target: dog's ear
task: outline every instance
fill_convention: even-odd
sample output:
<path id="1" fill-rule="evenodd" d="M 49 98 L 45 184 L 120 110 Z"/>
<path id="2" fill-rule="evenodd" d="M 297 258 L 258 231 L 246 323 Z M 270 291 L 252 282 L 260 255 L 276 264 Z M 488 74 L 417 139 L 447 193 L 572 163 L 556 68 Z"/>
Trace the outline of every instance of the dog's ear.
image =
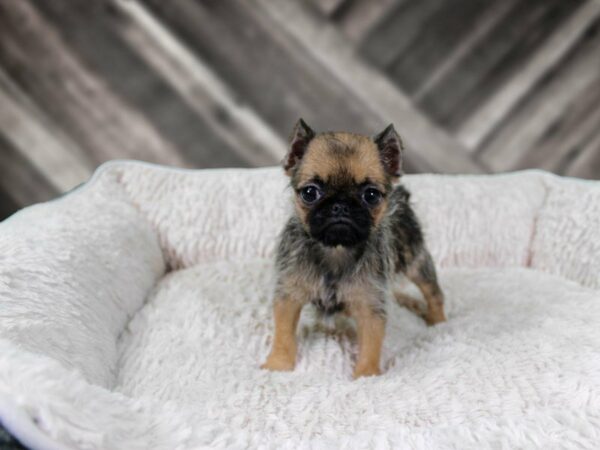
<path id="1" fill-rule="evenodd" d="M 294 127 L 290 140 L 288 152 L 285 158 L 283 165 L 286 174 L 290 175 L 294 170 L 303 157 L 311 140 L 315 137 L 315 132 L 306 124 L 302 118 L 300 118 Z"/>
<path id="2" fill-rule="evenodd" d="M 395 178 L 400 177 L 402 173 L 402 157 L 403 145 L 400 137 L 391 123 L 381 132 L 373 137 L 373 140 L 378 148 L 381 161 L 388 176 Z"/>

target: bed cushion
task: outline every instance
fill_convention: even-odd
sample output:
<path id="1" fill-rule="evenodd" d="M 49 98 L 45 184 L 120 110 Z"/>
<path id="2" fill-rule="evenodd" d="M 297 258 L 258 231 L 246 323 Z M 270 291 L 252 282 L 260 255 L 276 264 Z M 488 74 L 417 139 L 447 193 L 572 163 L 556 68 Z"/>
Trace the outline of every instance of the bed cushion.
<path id="1" fill-rule="evenodd" d="M 423 225 L 447 295 L 448 322 L 431 328 L 400 306 L 391 305 L 383 358 L 385 374 L 351 382 L 351 367 L 355 352 L 353 323 L 321 324 L 307 307 L 301 318 L 298 368 L 292 373 L 269 373 L 258 369 L 268 350 L 272 327 L 269 304 L 273 282 L 272 255 L 276 236 L 291 206 L 284 176 L 275 168 L 248 170 L 182 171 L 123 161 L 102 167 L 88 184 L 61 199 L 26 209 L 0 224 L 0 421 L 21 441 L 34 448 L 176 448 L 269 446 L 274 448 L 405 447 L 539 447 L 556 443 L 557 435 L 567 443 L 591 447 L 600 437 L 599 397 L 600 361 L 595 357 L 600 339 L 598 250 L 600 202 L 597 183 L 567 179 L 536 171 L 495 176 L 407 176 L 406 181 Z"/>

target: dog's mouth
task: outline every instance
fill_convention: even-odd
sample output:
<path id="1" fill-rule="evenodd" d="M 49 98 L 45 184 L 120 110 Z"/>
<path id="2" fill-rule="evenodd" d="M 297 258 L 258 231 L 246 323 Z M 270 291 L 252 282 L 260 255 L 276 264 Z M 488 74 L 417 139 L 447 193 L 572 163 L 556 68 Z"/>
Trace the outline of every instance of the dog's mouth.
<path id="1" fill-rule="evenodd" d="M 344 218 L 340 218 L 326 224 L 317 234 L 316 236 L 325 246 L 332 247 L 340 246 L 351 247 L 365 241 L 368 234 L 358 228 L 351 220 Z"/>

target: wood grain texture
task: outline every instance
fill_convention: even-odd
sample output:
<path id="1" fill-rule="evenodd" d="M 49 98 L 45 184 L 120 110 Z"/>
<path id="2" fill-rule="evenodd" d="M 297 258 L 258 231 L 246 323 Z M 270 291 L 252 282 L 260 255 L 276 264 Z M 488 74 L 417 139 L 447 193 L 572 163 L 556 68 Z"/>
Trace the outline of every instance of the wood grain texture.
<path id="1" fill-rule="evenodd" d="M 165 147 L 162 151 L 167 158 L 172 154 L 180 159 L 179 164 L 193 166 L 210 159 L 210 167 L 245 165 L 222 137 L 215 134 L 212 127 L 205 123 L 182 99 L 175 90 L 146 63 L 143 58 L 121 38 L 122 28 L 131 27 L 131 21 L 109 2 L 97 1 L 93 3 L 58 0 L 50 2 L 36 0 L 36 6 L 58 31 L 75 55 L 99 80 L 122 105 L 134 113 L 143 112 L 142 118 L 155 133 L 157 138 L 165 142 L 155 144 Z M 154 150 L 157 155 L 161 150 Z M 125 120 L 133 121 L 132 117 Z"/>
<path id="2" fill-rule="evenodd" d="M 559 165 L 569 163 L 564 160 L 565 153 L 572 151 L 572 139 L 581 139 L 581 128 L 577 126 L 591 113 L 586 105 L 587 100 L 597 95 L 597 87 L 600 82 L 600 35 L 598 22 L 582 37 L 576 51 L 572 54 L 555 70 L 549 73 L 532 94 L 524 101 L 483 145 L 480 157 L 492 170 L 507 170 L 513 168 L 538 167 L 560 171 Z M 573 138 L 566 140 L 560 137 L 561 132 L 569 132 Z M 597 103 L 593 103 L 593 109 L 597 108 Z"/>
<path id="3" fill-rule="evenodd" d="M 124 38 L 154 70 L 164 78 L 179 95 L 181 99 L 205 121 L 207 126 L 249 165 L 256 166 L 275 164 L 281 160 L 285 153 L 286 144 L 265 121 L 250 108 L 240 104 L 227 86 L 222 83 L 216 73 L 195 55 L 137 1 L 129 0 L 119 0 L 114 3 L 116 8 L 131 19 L 121 31 Z"/>
<path id="4" fill-rule="evenodd" d="M 340 29 L 354 44 L 363 41 L 367 35 L 371 32 L 378 22 L 394 8 L 401 3 L 408 0 L 354 0 L 340 13 L 334 17 L 334 22 Z"/>
<path id="5" fill-rule="evenodd" d="M 383 69 L 389 68 L 400 55 L 407 51 L 423 30 L 425 25 L 436 12 L 443 11 L 444 3 L 437 0 L 401 1 L 392 9 L 385 13 L 360 45 L 360 50 L 370 62 Z"/>
<path id="6" fill-rule="evenodd" d="M 30 202 L 41 202 L 49 200 L 56 196 L 60 191 L 47 180 L 44 175 L 29 163 L 12 143 L 0 133 L 0 169 L 3 175 L 0 179 L 0 187 L 5 195 L 9 198 L 11 203 L 15 205 L 20 205 Z"/>
<path id="7" fill-rule="evenodd" d="M 268 5 L 266 0 L 252 1 L 266 10 L 281 24 L 287 25 L 287 30 L 291 33 L 317 56 L 322 64 L 337 78 L 336 84 L 344 84 L 360 99 L 364 116 L 373 115 L 373 120 L 381 123 L 394 122 L 407 145 L 406 161 L 424 171 L 442 171 L 457 173 L 465 170 L 472 173 L 478 173 L 482 171 L 478 164 L 467 157 L 464 149 L 442 130 L 434 126 L 416 109 L 405 95 L 395 89 L 391 83 L 370 68 L 358 62 L 350 47 L 346 46 L 343 39 L 335 29 L 322 22 L 299 4 L 291 3 Z"/>
<path id="8" fill-rule="evenodd" d="M 526 2 L 517 2 L 505 17 L 495 26 L 486 39 L 482 39 L 469 55 L 433 89 L 419 99 L 419 105 L 429 113 L 439 123 L 453 130 L 459 127 L 465 119 L 483 103 L 484 99 L 497 90 L 510 76 L 514 71 L 519 70 L 530 54 L 534 53 L 548 36 L 580 4 L 578 0 L 530 0 Z"/>
<path id="9" fill-rule="evenodd" d="M 29 2 L 25 1 L 15 2 L 0 2 L 0 62 L 14 81 L 48 112 L 65 126 L 67 132 L 83 147 L 89 150 L 95 161 L 100 162 L 127 154 L 133 157 L 168 164 L 183 165 L 183 160 L 168 141 L 164 139 L 139 111 L 134 110 L 111 91 L 107 85 L 74 56 L 65 42 Z"/>
<path id="10" fill-rule="evenodd" d="M 11 156 L 16 157 L 17 148 L 20 153 L 19 157 L 25 159 L 37 172 L 45 174 L 46 181 L 58 192 L 63 192 L 70 189 L 88 179 L 92 172 L 94 165 L 81 149 L 66 136 L 61 133 L 50 119 L 37 109 L 27 96 L 0 69 L 0 102 L 3 106 L 0 110 L 0 132 L 5 140 L 5 147 L 11 147 Z M 4 161 L 7 168 L 8 161 Z"/>
<path id="11" fill-rule="evenodd" d="M 580 154 L 593 151 L 593 143 L 600 134 L 600 110 L 597 106 L 600 102 L 600 80 L 595 83 L 591 83 L 587 89 L 582 89 L 569 103 L 561 114 L 547 126 L 544 132 L 528 152 L 523 152 L 517 166 L 519 168 L 541 168 L 562 174 L 575 174 L 580 169 L 582 176 L 590 177 L 590 169 L 595 166 L 596 174 L 600 173 L 597 165 L 587 168 L 580 164 L 575 164 L 575 160 L 581 161 Z M 600 146 L 596 145 L 595 151 L 600 153 Z"/>
<path id="12" fill-rule="evenodd" d="M 355 0 L 310 0 L 310 3 L 321 13 L 326 17 L 330 17 L 341 14 L 343 10 L 348 9 Z"/>
<path id="13" fill-rule="evenodd" d="M 458 139 L 471 149 L 475 150 L 492 130 L 510 113 L 512 109 L 532 91 L 537 83 L 560 63 L 576 44 L 580 43 L 581 36 L 591 27 L 600 15 L 600 2 L 591 0 L 578 9 L 567 21 L 564 25 L 555 30 L 549 38 L 537 52 L 497 91 L 461 125 L 458 134 Z"/>
<path id="14" fill-rule="evenodd" d="M 183 167 L 261 166 L 275 164 L 283 158 L 287 137 L 298 117 L 304 117 L 316 130 L 346 130 L 371 134 L 393 121 L 406 142 L 405 172 L 483 173 L 536 167 L 574 176 L 600 179 L 600 76 L 600 46 L 597 40 L 600 4 L 597 0 L 292 0 L 286 2 L 221 0 L 8 0 L 0 3 L 0 133 L 2 157 L 0 168 L 0 210 L 4 216 L 18 208 L 65 192 L 88 177 L 101 162 L 116 158 L 135 159 Z M 12 174 L 32 181 L 23 185 Z"/>
<path id="15" fill-rule="evenodd" d="M 444 62 L 448 54 L 460 44 L 471 30 L 465 23 L 475 23 L 479 21 L 481 16 L 486 10 L 493 11 L 497 3 L 508 4 L 507 0 L 502 2 L 485 0 L 461 0 L 458 8 L 455 1 L 445 2 L 430 16 L 424 19 L 418 30 L 409 41 L 405 49 L 395 57 L 389 66 L 388 73 L 409 95 L 420 91 L 423 97 L 423 84 L 427 83 L 427 77 L 423 75 L 433 73 Z M 494 16 L 498 15 L 495 11 Z"/>
<path id="16" fill-rule="evenodd" d="M 241 98 L 252 104 L 257 111 L 280 135 L 287 136 L 293 123 L 301 116 L 321 130 L 334 130 L 352 128 L 362 132 L 370 132 L 374 126 L 354 99 L 354 94 L 330 75 L 314 57 L 269 19 L 268 15 L 259 10 L 250 2 L 237 2 L 229 0 L 195 3 L 183 0 L 177 0 L 167 3 L 156 0 L 145 1 L 158 16 L 175 31 L 198 54 L 211 66 L 218 68 L 218 74 L 233 90 Z"/>
<path id="17" fill-rule="evenodd" d="M 444 81 L 448 75 L 462 65 L 464 60 L 475 50 L 481 41 L 487 38 L 501 20 L 502 21 L 512 8 L 515 0 L 506 0 L 502 1 L 495 1 L 489 3 L 481 14 L 476 14 L 469 26 L 465 26 L 465 22 L 462 20 L 462 26 L 467 32 L 462 34 L 462 38 L 458 40 L 452 39 L 448 36 L 441 36 L 442 40 L 454 40 L 455 45 L 451 46 L 447 46 L 448 52 L 439 59 L 439 63 L 428 72 L 423 70 L 422 74 L 423 80 L 415 91 L 412 97 L 417 104 L 436 87 Z"/>
<path id="18" fill-rule="evenodd" d="M 579 177 L 594 179 L 599 179 L 600 169 L 600 133 L 596 133 L 595 137 L 587 141 L 579 152 L 577 156 L 573 159 L 572 163 L 568 165 L 564 171 L 564 175 Z"/>

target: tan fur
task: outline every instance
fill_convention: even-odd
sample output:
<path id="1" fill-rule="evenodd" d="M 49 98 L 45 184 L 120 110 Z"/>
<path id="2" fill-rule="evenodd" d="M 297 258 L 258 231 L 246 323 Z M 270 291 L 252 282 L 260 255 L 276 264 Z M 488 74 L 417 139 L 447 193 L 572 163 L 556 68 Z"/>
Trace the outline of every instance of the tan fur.
<path id="1" fill-rule="evenodd" d="M 275 301 L 274 306 L 275 332 L 271 351 L 266 361 L 260 368 L 276 371 L 289 371 L 293 370 L 295 366 L 297 349 L 296 338 L 296 330 L 303 303 L 290 298 Z"/>
<path id="2" fill-rule="evenodd" d="M 388 203 L 386 199 L 384 199 L 378 206 L 371 211 L 371 215 L 375 226 L 378 226 L 381 221 L 385 215 L 385 213 L 387 209 Z"/>
<path id="3" fill-rule="evenodd" d="M 406 275 L 420 290 L 426 302 L 427 309 L 421 315 L 428 325 L 434 325 L 446 321 L 444 310 L 444 298 L 442 293 L 437 284 L 433 284 L 422 277 L 417 268 L 424 254 L 419 254 L 407 271 Z M 396 294 L 396 298 L 401 304 L 402 300 L 403 294 Z M 410 309 L 413 309 L 408 305 L 406 306 Z"/>
<path id="4" fill-rule="evenodd" d="M 355 320 L 357 328 L 358 344 L 358 354 L 353 375 L 355 379 L 359 377 L 377 375 L 381 374 L 380 367 L 380 358 L 382 345 L 385 334 L 385 316 L 382 312 L 377 310 L 377 294 L 373 285 L 367 283 L 363 280 L 358 279 L 353 283 L 345 288 L 342 294 L 347 302 L 349 315 Z"/>
<path id="5" fill-rule="evenodd" d="M 350 314 L 355 320 L 357 325 L 358 343 L 358 355 L 353 374 L 354 379 L 361 377 L 377 375 L 381 374 L 380 363 L 381 350 L 385 334 L 385 319 L 374 311 L 372 307 L 365 301 L 356 301 L 350 305 Z"/>
<path id="6" fill-rule="evenodd" d="M 446 321 L 443 303 L 443 296 L 439 295 L 431 295 L 425 296 L 426 302 L 425 306 L 421 301 L 401 292 L 394 292 L 394 296 L 397 303 L 419 316 L 430 326 Z"/>
<path id="7" fill-rule="evenodd" d="M 422 292 L 427 304 L 427 311 L 425 314 L 424 318 L 428 325 L 434 325 L 446 321 L 443 305 L 444 303 L 443 295 L 437 287 L 421 279 L 413 280 Z"/>
<path id="8" fill-rule="evenodd" d="M 385 187 L 386 177 L 377 147 L 373 141 L 367 137 L 350 133 L 339 133 L 321 134 L 311 141 L 299 171 L 299 180 L 300 186 L 317 176 L 324 180 L 326 180 L 339 173 L 342 166 L 350 172 L 357 183 L 361 183 L 369 179 L 381 189 Z"/>

